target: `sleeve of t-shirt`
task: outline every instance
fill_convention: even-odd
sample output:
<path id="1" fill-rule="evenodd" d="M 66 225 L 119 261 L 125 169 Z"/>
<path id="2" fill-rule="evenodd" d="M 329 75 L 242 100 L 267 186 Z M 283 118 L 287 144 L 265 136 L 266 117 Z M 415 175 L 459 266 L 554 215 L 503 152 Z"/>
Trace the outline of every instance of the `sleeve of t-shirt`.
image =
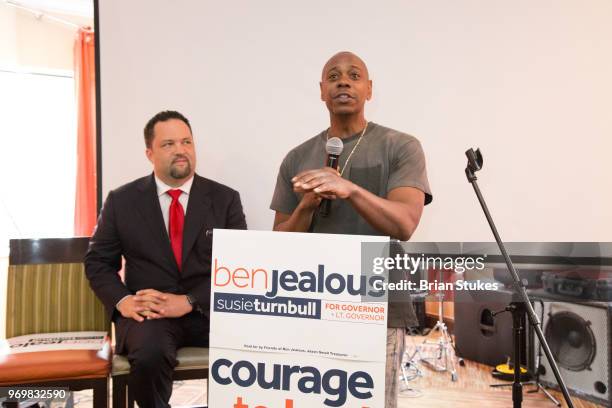
<path id="1" fill-rule="evenodd" d="M 275 211 L 286 214 L 292 214 L 299 203 L 299 200 L 296 194 L 293 190 L 293 186 L 290 179 L 296 174 L 292 174 L 292 168 L 291 151 L 284 159 L 279 169 L 275 188 L 271 203 L 270 208 Z"/>
<path id="2" fill-rule="evenodd" d="M 426 168 L 426 162 L 424 153 L 420 143 L 417 139 L 408 136 L 400 138 L 397 142 L 392 152 L 392 157 L 388 183 L 387 186 L 387 193 L 392 190 L 399 187 L 411 187 L 419 189 L 425 193 L 425 205 L 429 204 L 433 199 L 428 180 Z"/>

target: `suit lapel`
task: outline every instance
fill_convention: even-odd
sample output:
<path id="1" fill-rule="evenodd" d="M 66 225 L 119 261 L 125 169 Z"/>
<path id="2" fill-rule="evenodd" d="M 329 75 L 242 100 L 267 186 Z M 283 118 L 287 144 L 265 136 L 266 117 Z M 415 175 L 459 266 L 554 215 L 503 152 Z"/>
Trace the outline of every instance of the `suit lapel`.
<path id="1" fill-rule="evenodd" d="M 204 227 L 212 227 L 214 224 L 209 221 L 212 214 L 212 204 L 209 195 L 209 187 L 206 180 L 197 175 L 194 175 L 194 180 L 190 191 L 184 226 L 182 255 L 183 263 L 187 258 L 187 256 L 193 247 L 199 235 L 205 233 Z"/>
<path id="2" fill-rule="evenodd" d="M 145 223 L 150 230 L 152 239 L 156 242 L 161 250 L 161 254 L 170 262 L 174 269 L 178 272 L 178 267 L 175 260 L 170 243 L 169 237 L 167 232 L 162 213 L 157 192 L 157 188 L 153 174 L 151 177 L 147 178 L 140 187 L 142 193 L 137 207 L 145 220 Z"/>

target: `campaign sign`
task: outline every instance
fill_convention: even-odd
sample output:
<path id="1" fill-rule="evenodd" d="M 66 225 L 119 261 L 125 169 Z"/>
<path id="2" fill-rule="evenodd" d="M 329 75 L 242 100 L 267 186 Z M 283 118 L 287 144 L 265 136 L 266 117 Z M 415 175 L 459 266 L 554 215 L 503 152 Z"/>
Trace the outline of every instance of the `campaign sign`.
<path id="1" fill-rule="evenodd" d="M 226 230 L 214 230 L 212 259 L 209 406 L 216 408 L 294 408 L 333 407 L 377 408 L 384 406 L 384 396 L 387 305 L 386 296 L 372 289 L 372 283 L 362 271 L 361 247 L 363 242 L 389 242 L 388 237 Z M 365 296 L 376 301 L 361 301 Z"/>

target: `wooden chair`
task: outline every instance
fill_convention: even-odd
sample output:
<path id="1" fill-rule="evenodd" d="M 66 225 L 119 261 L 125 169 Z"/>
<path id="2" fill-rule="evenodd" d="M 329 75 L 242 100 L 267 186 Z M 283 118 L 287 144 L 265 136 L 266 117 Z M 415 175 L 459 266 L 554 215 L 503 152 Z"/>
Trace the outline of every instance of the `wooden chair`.
<path id="1" fill-rule="evenodd" d="M 103 306 L 91 290 L 84 273 L 83 258 L 88 246 L 89 238 L 71 238 L 67 239 L 23 239 L 10 241 L 7 299 L 6 338 L 36 333 L 50 333 L 84 331 L 108 331 L 109 327 Z M 68 350 L 10 354 L 0 356 L 0 386 L 68 387 L 72 391 L 93 389 L 93 407 L 99 408 L 108 406 L 108 377 L 110 370 L 110 353 L 101 357 L 99 352 L 91 350 Z"/>

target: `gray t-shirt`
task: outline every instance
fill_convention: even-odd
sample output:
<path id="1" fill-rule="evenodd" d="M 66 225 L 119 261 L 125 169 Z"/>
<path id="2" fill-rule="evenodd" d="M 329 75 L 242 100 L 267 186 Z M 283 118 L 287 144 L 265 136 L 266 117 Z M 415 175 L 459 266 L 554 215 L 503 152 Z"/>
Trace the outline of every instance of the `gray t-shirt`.
<path id="1" fill-rule="evenodd" d="M 400 187 L 413 187 L 425 192 L 425 205 L 433 201 L 427 176 L 425 159 L 420 142 L 414 137 L 380 125 L 370 122 L 360 142 L 343 172 L 343 177 L 376 195 L 384 198 L 392 189 Z M 270 208 L 281 213 L 292 214 L 301 199 L 301 195 L 294 192 L 291 181 L 294 176 L 303 171 L 320 168 L 326 165 L 327 155 L 325 149 L 327 132 L 324 131 L 290 151 L 281 164 Z M 382 235 L 367 223 L 346 200 L 337 199 L 332 201 L 331 214 L 327 217 L 314 217 L 312 232 L 323 233 L 357 234 L 368 235 Z M 359 139 L 361 132 L 343 140 L 344 148 L 339 160 L 339 171 L 344 168 L 346 161 Z"/>

